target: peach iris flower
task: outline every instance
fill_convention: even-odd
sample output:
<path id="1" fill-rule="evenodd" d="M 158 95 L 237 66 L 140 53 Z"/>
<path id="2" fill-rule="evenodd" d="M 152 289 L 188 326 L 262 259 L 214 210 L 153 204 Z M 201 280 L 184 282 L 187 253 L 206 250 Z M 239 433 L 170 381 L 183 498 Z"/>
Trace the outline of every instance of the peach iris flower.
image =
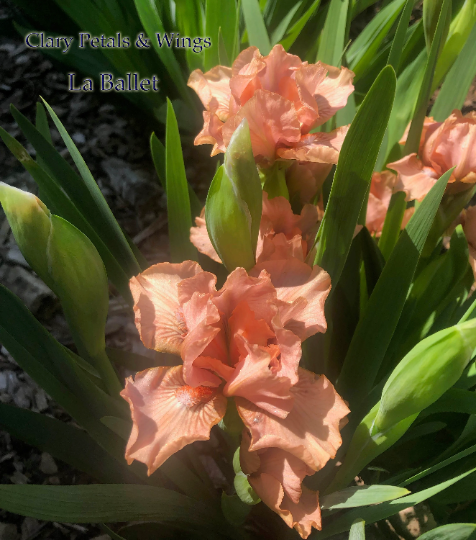
<path id="1" fill-rule="evenodd" d="M 467 189 L 469 185 L 476 183 L 476 112 L 471 112 L 463 116 L 460 111 L 454 110 L 450 117 L 443 122 L 436 122 L 431 118 L 426 118 L 420 143 L 419 154 L 411 154 L 394 163 L 390 163 L 386 166 L 394 170 L 399 174 L 396 189 L 407 192 L 407 200 L 422 200 L 441 175 L 454 166 L 456 167 L 448 183 L 447 192 L 454 193 Z M 406 136 L 400 142 L 405 142 Z"/>
<path id="2" fill-rule="evenodd" d="M 294 214 L 288 200 L 281 196 L 268 199 L 268 194 L 263 191 L 263 206 L 257 245 L 256 258 L 258 263 L 270 260 L 288 259 L 292 257 L 304 261 L 312 248 L 319 222 L 322 217 L 319 208 L 310 204 L 304 204 L 300 215 Z M 191 228 L 190 239 L 197 249 L 217 262 L 222 263 L 211 242 L 208 234 L 203 210 L 200 217 L 195 218 L 197 226 Z"/>
<path id="3" fill-rule="evenodd" d="M 346 68 L 339 69 L 322 63 L 310 64 L 303 62 L 296 56 L 287 53 L 281 45 L 275 45 L 268 56 L 262 56 L 256 47 L 250 47 L 240 53 L 231 67 L 217 66 L 205 73 L 197 69 L 191 73 L 188 85 L 195 90 L 205 107 L 204 116 L 204 127 L 195 140 L 196 145 L 213 144 L 212 156 L 225 151 L 235 130 L 243 119 L 248 119 L 254 156 L 258 164 L 263 167 L 271 166 L 277 159 L 294 160 L 324 164 L 336 163 L 347 127 L 340 128 L 330 133 L 309 133 L 312 129 L 323 124 L 346 105 L 347 99 L 353 89 L 352 81 L 354 74 Z"/>
<path id="4" fill-rule="evenodd" d="M 234 269 L 220 290 L 216 290 L 216 277 L 191 260 L 179 264 L 161 263 L 151 267 L 131 280 L 137 328 L 145 347 L 181 355 L 182 366 L 150 368 L 128 379 L 121 394 L 130 404 L 133 426 L 126 450 L 127 463 L 137 460 L 146 464 L 150 475 L 174 453 L 193 441 L 209 439 L 211 429 L 226 414 L 227 398 L 233 396 L 239 413 L 250 436 L 249 452 L 265 449 L 279 449 L 304 463 L 309 474 L 320 469 L 335 453 L 340 444 L 339 422 L 349 411 L 328 380 L 298 367 L 301 356 L 301 342 L 313 334 L 327 330 L 323 305 L 330 290 L 330 277 L 319 267 L 312 268 L 296 258 L 285 261 L 267 261 L 249 275 L 243 268 Z M 265 502 L 278 506 L 286 522 L 292 526 L 308 528 L 308 500 L 313 497 L 312 516 L 318 512 L 317 494 L 299 499 L 296 492 L 288 502 L 279 490 L 275 501 L 271 492 L 262 494 Z M 261 493 L 259 468 L 253 471 L 257 479 L 257 490 Z M 317 517 L 309 520 L 318 525 Z M 287 483 L 283 487 L 288 498 Z"/>
<path id="5" fill-rule="evenodd" d="M 392 195 L 395 190 L 397 180 L 397 176 L 387 170 L 382 172 L 374 172 L 372 176 L 366 215 L 366 226 L 370 233 L 378 237 L 381 235 L 384 223 Z M 414 211 L 414 208 L 410 208 L 405 211 L 401 227 L 404 228 L 408 222 Z"/>

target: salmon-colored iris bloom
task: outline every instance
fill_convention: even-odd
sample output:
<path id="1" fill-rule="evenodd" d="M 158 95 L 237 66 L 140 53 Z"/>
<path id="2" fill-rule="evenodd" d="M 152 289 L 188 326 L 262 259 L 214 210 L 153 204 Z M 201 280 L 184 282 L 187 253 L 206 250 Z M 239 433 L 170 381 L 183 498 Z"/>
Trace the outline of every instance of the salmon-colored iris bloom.
<path id="1" fill-rule="evenodd" d="M 349 411 L 328 380 L 299 368 L 302 341 L 312 335 L 326 330 L 324 303 L 330 290 L 330 277 L 319 267 L 312 268 L 301 261 L 294 259 L 263 262 L 249 274 L 242 268 L 234 269 L 220 290 L 215 289 L 216 277 L 191 260 L 179 264 L 159 263 L 130 280 L 137 327 L 145 347 L 181 355 L 182 366 L 150 368 L 128 379 L 121 394 L 130 404 L 133 426 L 126 450 L 128 463 L 137 460 L 146 464 L 150 475 L 173 454 L 189 443 L 209 438 L 211 429 L 225 414 L 228 397 L 233 397 L 249 437 L 248 454 L 258 453 L 262 464 L 248 473 L 259 495 L 306 539 L 312 526 L 320 527 L 317 493 L 311 495 L 292 480 L 293 492 L 269 456 L 285 454 L 285 466 L 294 470 L 296 464 L 308 474 L 321 469 L 340 446 L 339 422 Z M 272 476 L 272 485 L 267 485 L 265 473 Z M 261 458 L 263 448 L 272 453 Z"/>
<path id="2" fill-rule="evenodd" d="M 205 107 L 204 116 L 204 127 L 195 140 L 196 145 L 213 144 L 212 156 L 225 151 L 235 130 L 244 118 L 248 120 L 253 151 L 257 164 L 267 168 L 277 160 L 295 160 L 302 162 L 325 164 L 327 171 L 336 161 L 348 127 L 342 127 L 330 133 L 309 133 L 314 127 L 322 125 L 347 104 L 347 98 L 354 89 L 352 82 L 354 74 L 346 68 L 339 69 L 322 63 L 310 64 L 301 61 L 299 57 L 287 53 L 281 45 L 275 45 L 268 56 L 262 56 L 256 47 L 250 47 L 240 53 L 231 67 L 217 66 L 205 73 L 198 69 L 191 73 L 188 85 L 195 90 Z"/>
<path id="3" fill-rule="evenodd" d="M 387 167 L 398 172 L 397 190 L 405 191 L 407 195 L 407 200 L 422 200 L 436 182 L 438 178 L 452 167 L 456 167 L 453 172 L 448 183 L 447 192 L 454 193 L 465 190 L 476 183 L 476 112 L 471 112 L 463 116 L 459 110 L 455 110 L 444 122 L 437 122 L 428 117 L 425 121 L 418 154 L 411 154 L 398 161 L 388 164 Z M 401 142 L 406 142 L 406 133 Z"/>
<path id="4" fill-rule="evenodd" d="M 395 187 L 397 182 L 397 177 L 388 170 L 383 172 L 374 172 L 372 176 L 368 201 L 366 217 L 366 226 L 370 233 L 378 237 L 381 235 L 384 223 L 389 206 L 392 194 L 396 191 Z M 405 210 L 401 227 L 404 228 L 415 211 L 413 207 Z"/>
<path id="5" fill-rule="evenodd" d="M 299 215 L 294 214 L 288 200 L 280 196 L 269 199 L 267 193 L 263 191 L 263 201 L 262 214 L 257 244 L 256 257 L 257 263 L 272 260 L 295 258 L 301 261 L 305 261 L 313 245 L 319 222 L 322 217 L 321 212 L 315 205 L 305 204 Z M 222 263 L 211 242 L 207 230 L 203 210 L 200 217 L 195 218 L 196 226 L 191 228 L 190 239 L 197 249 L 217 262 Z"/>

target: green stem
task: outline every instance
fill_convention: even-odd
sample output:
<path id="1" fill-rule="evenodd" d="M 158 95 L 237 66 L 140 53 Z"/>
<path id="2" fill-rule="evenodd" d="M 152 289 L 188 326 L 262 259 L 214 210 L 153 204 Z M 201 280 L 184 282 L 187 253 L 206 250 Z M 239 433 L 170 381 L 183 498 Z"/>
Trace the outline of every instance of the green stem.
<path id="1" fill-rule="evenodd" d="M 264 183 L 263 190 L 267 192 L 269 199 L 280 196 L 282 196 L 289 200 L 289 193 L 285 178 L 285 171 L 277 161 L 272 168 L 266 169 L 260 171 L 260 175 Z"/>

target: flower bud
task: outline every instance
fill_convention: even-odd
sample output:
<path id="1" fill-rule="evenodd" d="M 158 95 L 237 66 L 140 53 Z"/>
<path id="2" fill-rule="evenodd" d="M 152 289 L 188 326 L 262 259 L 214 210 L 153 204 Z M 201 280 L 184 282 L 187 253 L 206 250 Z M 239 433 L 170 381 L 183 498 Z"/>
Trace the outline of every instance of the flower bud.
<path id="1" fill-rule="evenodd" d="M 105 326 L 108 308 L 108 282 L 103 262 L 92 242 L 79 230 L 61 217 L 51 214 L 44 204 L 35 196 L 0 182 L 0 199 L 16 241 L 23 255 L 31 267 L 59 298 L 75 342 L 82 357 L 92 362 L 102 374 L 106 384 L 111 383 L 110 390 L 116 384 L 110 364 L 105 354 Z"/>
<path id="2" fill-rule="evenodd" d="M 249 129 L 245 118 L 235 131 L 231 139 L 225 155 L 224 165 L 219 168 L 213 180 L 208 193 L 206 205 L 206 220 L 208 232 L 213 245 L 224 265 L 230 271 L 240 266 L 250 270 L 255 264 L 255 255 L 262 208 L 262 193 L 261 184 L 252 151 Z"/>
<path id="3" fill-rule="evenodd" d="M 54 285 L 49 275 L 47 263 L 44 251 L 38 247 L 46 246 L 51 226 L 50 218 L 51 214 L 48 209 L 39 198 L 32 194 L 0 182 L 0 200 L 16 241 L 23 255 L 31 267 L 53 291 Z"/>
<path id="4" fill-rule="evenodd" d="M 470 360 L 476 347 L 476 319 L 459 324 L 436 333 L 423 340 L 410 351 L 401 361 L 390 376 L 383 390 L 379 410 L 375 420 L 375 428 L 383 431 L 404 419 L 420 412 L 441 397 L 459 379 Z"/>

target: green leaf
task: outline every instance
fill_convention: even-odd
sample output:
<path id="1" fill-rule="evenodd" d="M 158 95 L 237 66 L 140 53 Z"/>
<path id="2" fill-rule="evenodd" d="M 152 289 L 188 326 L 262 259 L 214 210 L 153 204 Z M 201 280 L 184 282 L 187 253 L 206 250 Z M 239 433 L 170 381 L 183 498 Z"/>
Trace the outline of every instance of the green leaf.
<path id="1" fill-rule="evenodd" d="M 348 254 L 360 212 L 368 192 L 372 173 L 391 110 L 395 88 L 395 75 L 392 67 L 386 67 L 380 74 L 365 98 L 357 113 L 344 141 L 337 166 L 325 214 L 318 233 L 318 242 L 315 263 L 324 268 L 330 275 L 333 283 L 337 283 Z M 369 132 L 368 125 L 374 126 Z"/>
<path id="2" fill-rule="evenodd" d="M 165 147 L 155 134 L 156 133 L 152 132 L 149 140 L 150 144 L 151 153 L 155 169 L 161 185 L 165 192 L 166 190 L 166 156 Z"/>
<path id="3" fill-rule="evenodd" d="M 164 146 L 153 131 L 150 138 L 150 143 L 151 153 L 155 169 L 161 185 L 166 193 L 166 151 Z M 203 205 L 198 198 L 190 184 L 188 184 L 188 190 L 190 202 L 192 217 L 199 216 L 203 207 Z"/>
<path id="4" fill-rule="evenodd" d="M 450 0 L 443 0 L 436 30 L 431 46 L 426 65 L 422 83 L 418 97 L 415 110 L 405 146 L 405 154 L 409 154 L 414 152 L 418 153 L 421 135 L 428 105 L 431 94 L 433 78 L 444 31 L 451 4 Z"/>
<path id="5" fill-rule="evenodd" d="M 397 192 L 392 195 L 385 219 L 381 236 L 378 243 L 378 246 L 385 260 L 388 260 L 398 240 L 401 230 L 401 226 L 406 208 L 405 192 Z"/>
<path id="6" fill-rule="evenodd" d="M 0 285 L 0 340 L 17 362 L 35 381 L 39 385 L 85 428 L 97 428 L 99 423 L 96 419 L 106 415 L 121 416 L 124 412 L 124 404 L 101 391 L 89 378 L 66 351 L 41 325 L 15 295 Z M 26 334 L 29 340 L 23 339 Z"/>
<path id="7" fill-rule="evenodd" d="M 316 60 L 337 67 L 341 65 L 345 44 L 346 27 L 347 23 L 349 4 L 349 0 L 331 0 L 323 29 L 321 33 L 319 47 Z"/>
<path id="8" fill-rule="evenodd" d="M 301 6 L 303 0 L 299 0 L 299 1 L 295 3 L 293 7 L 290 9 L 286 15 L 280 22 L 276 28 L 273 32 L 271 36 L 271 42 L 273 46 L 281 41 L 286 32 L 288 27 L 292 20 L 294 16 Z"/>
<path id="9" fill-rule="evenodd" d="M 224 515 L 228 522 L 234 526 L 237 527 L 241 526 L 249 515 L 251 510 L 251 506 L 243 502 L 237 494 L 228 496 L 223 490 L 221 500 L 221 508 Z"/>
<path id="10" fill-rule="evenodd" d="M 474 392 L 458 388 L 450 388 L 434 403 L 424 411 L 425 415 L 444 412 L 452 412 L 476 415 L 476 393 Z"/>
<path id="11" fill-rule="evenodd" d="M 431 530 L 425 533 L 419 537 L 419 540 L 468 540 L 476 538 L 476 524 L 470 523 L 451 523 L 453 524 L 444 525 Z"/>
<path id="12" fill-rule="evenodd" d="M 349 535 L 349 540 L 365 540 L 365 521 L 358 519 L 352 524 Z"/>
<path id="13" fill-rule="evenodd" d="M 106 483 L 135 483 L 139 480 L 127 469 L 125 460 L 123 466 L 114 460 L 85 432 L 77 428 L 44 415 L 0 403 L 0 425 L 13 436 L 45 452 L 77 469 L 86 473 L 99 481 Z"/>
<path id="14" fill-rule="evenodd" d="M 442 469 L 447 466 L 460 460 L 476 452 L 476 445 L 473 445 L 465 450 L 458 453 L 416 474 L 400 483 L 402 487 L 413 483 L 424 478 L 429 475 Z"/>
<path id="15" fill-rule="evenodd" d="M 406 0 L 404 8 L 398 23 L 397 29 L 394 36 L 387 62 L 388 65 L 392 65 L 396 72 L 398 70 L 407 35 L 407 31 L 414 4 L 414 0 Z"/>
<path id="16" fill-rule="evenodd" d="M 439 56 L 435 71 L 432 89 L 433 91 L 440 85 L 448 71 L 461 53 L 463 48 L 466 43 L 473 28 L 476 23 L 476 6 L 473 0 L 468 0 L 457 4 L 462 6 L 459 11 L 452 19 L 446 42 Z"/>
<path id="17" fill-rule="evenodd" d="M 452 236 L 449 250 L 430 262 L 418 273 L 407 299 L 398 324 L 387 351 L 379 374 L 383 376 L 405 355 L 424 338 L 430 333 L 434 333 L 433 326 L 435 320 L 451 302 L 460 295 L 462 290 L 466 295 L 473 282 L 472 278 L 468 283 L 465 277 L 470 273 L 468 259 L 468 245 L 462 227 L 458 226 Z M 452 326 L 446 323 L 445 327 Z"/>
<path id="18" fill-rule="evenodd" d="M 99 226 L 108 243 L 119 253 L 132 274 L 140 272 L 140 268 L 122 230 L 116 220 L 114 216 L 84 160 L 73 141 L 52 108 L 43 99 L 43 101 L 59 132 L 72 158 L 78 169 L 82 179 L 82 186 L 81 191 L 86 200 L 89 200 L 93 207 L 89 212 L 94 212 L 95 218 L 94 223 Z M 79 181 L 76 177 L 75 182 Z"/>
<path id="19" fill-rule="evenodd" d="M 464 46 L 446 77 L 436 99 L 431 111 L 431 115 L 437 121 L 442 122 L 449 116 L 454 109 L 461 109 L 468 94 L 472 82 L 476 75 L 476 24 L 475 24 Z"/>
<path id="20" fill-rule="evenodd" d="M 128 303 L 132 304 L 132 297 L 128 285 L 129 277 L 105 244 L 88 221 L 64 192 L 61 186 L 36 163 L 26 151 L 22 145 L 0 127 L 0 136 L 14 156 L 21 162 L 24 167 L 32 176 L 42 193 L 46 195 L 52 210 L 73 224 L 91 240 L 100 254 L 106 266 L 109 278 L 121 293 Z M 54 149 L 52 150 L 62 159 Z"/>
<path id="21" fill-rule="evenodd" d="M 157 487 L 136 485 L 115 485 L 50 486 L 36 485 L 0 485 L 0 507 L 10 512 L 47 521 L 74 523 L 103 523 L 133 521 L 155 521 L 180 522 L 185 529 L 199 527 L 209 528 L 212 532 L 222 532 L 226 538 L 233 538 L 221 516 L 211 507 L 173 491 Z"/>
<path id="22" fill-rule="evenodd" d="M 242 0 L 241 2 L 245 24 L 248 35 L 249 45 L 257 47 L 262 55 L 267 55 L 271 50 L 271 43 L 266 28 L 260 8 L 258 0 Z"/>
<path id="23" fill-rule="evenodd" d="M 181 68 L 175 56 L 173 49 L 168 47 L 164 44 L 160 48 L 157 38 L 156 33 L 160 33 L 161 39 L 168 30 L 164 26 L 160 17 L 157 5 L 153 0 L 134 0 L 138 15 L 143 26 L 151 41 L 152 46 L 166 69 L 169 76 L 176 86 L 179 93 L 184 101 L 193 107 L 194 105 Z"/>
<path id="24" fill-rule="evenodd" d="M 166 177 L 167 207 L 169 231 L 169 243 L 172 262 L 181 262 L 185 260 L 197 260 L 198 255 L 196 249 L 190 241 L 190 230 L 192 223 L 189 195 L 179 130 L 172 103 L 167 99 L 166 149 Z"/>
<path id="25" fill-rule="evenodd" d="M 419 259 L 452 170 L 450 170 L 441 177 L 420 205 L 401 235 L 386 264 L 356 329 L 338 380 L 339 393 L 347 400 L 355 404 L 370 392 L 401 314 Z M 365 357 L 365 364 L 360 360 Z"/>
<path id="26" fill-rule="evenodd" d="M 232 61 L 234 60 L 235 31 L 237 15 L 236 0 L 206 0 L 206 30 L 205 35 L 212 38 L 212 46 L 204 50 L 204 70 L 207 71 L 221 63 L 219 57 L 219 30 L 221 27 L 221 34 L 227 57 Z"/>
<path id="27" fill-rule="evenodd" d="M 332 536 L 349 530 L 355 520 L 359 518 L 365 520 L 366 524 L 371 524 L 375 522 L 389 517 L 409 507 L 424 501 L 446 489 L 457 482 L 473 473 L 476 469 L 474 468 L 449 480 L 428 488 L 393 501 L 385 502 L 379 505 L 363 509 L 352 510 L 344 514 L 332 523 L 328 524 L 325 529 L 318 535 L 323 540 Z"/>
<path id="28" fill-rule="evenodd" d="M 296 22 L 288 32 L 285 38 L 281 40 L 281 44 L 287 52 L 299 36 L 304 27 L 315 12 L 318 8 L 320 4 L 320 0 L 315 0 L 311 5 L 306 11 Z"/>
<path id="29" fill-rule="evenodd" d="M 322 496 L 320 500 L 320 505 L 322 510 L 332 510 L 364 506 L 372 504 L 378 504 L 382 502 L 392 500 L 411 493 L 404 488 L 385 485 L 366 485 L 364 486 L 354 486 Z"/>
<path id="30" fill-rule="evenodd" d="M 443 492 L 434 497 L 435 501 L 440 504 L 450 504 L 463 503 L 467 501 L 476 500 L 476 474 L 473 473 L 452 486 Z M 473 527 L 474 538 L 476 538 L 476 523 Z"/>
<path id="31" fill-rule="evenodd" d="M 349 63 L 349 67 L 354 71 L 356 82 L 371 66 L 371 62 L 379 50 L 383 41 L 393 26 L 405 4 L 405 0 L 393 0 L 376 15 L 353 42 L 346 52 L 346 58 Z"/>
<path id="32" fill-rule="evenodd" d="M 404 68 L 402 72 L 398 76 L 396 89 L 395 100 L 388 126 L 388 143 L 386 152 L 387 158 L 384 162 L 384 165 L 392 160 L 389 156 L 391 157 L 394 147 L 399 148 L 398 142 L 404 133 L 412 117 L 417 99 L 421 86 L 425 69 L 426 55 L 426 50 L 421 50 L 420 54 Z M 401 158 L 400 153 L 397 159 Z"/>
<path id="33" fill-rule="evenodd" d="M 153 367 L 168 365 L 178 365 L 181 361 L 180 357 L 156 352 L 153 358 L 146 357 L 129 351 L 111 348 L 106 348 L 106 352 L 111 361 L 132 371 L 138 372 Z M 170 363 L 171 359 L 176 360 L 175 364 Z"/>

